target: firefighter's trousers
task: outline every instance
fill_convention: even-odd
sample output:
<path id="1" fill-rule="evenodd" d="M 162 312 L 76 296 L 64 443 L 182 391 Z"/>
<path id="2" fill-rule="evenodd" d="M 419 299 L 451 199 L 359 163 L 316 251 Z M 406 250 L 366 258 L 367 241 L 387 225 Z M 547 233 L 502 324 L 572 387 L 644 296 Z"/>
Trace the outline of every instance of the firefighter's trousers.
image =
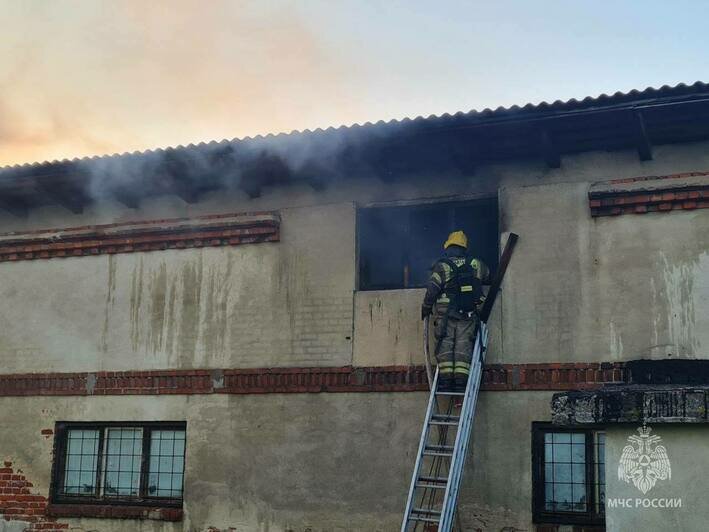
<path id="1" fill-rule="evenodd" d="M 439 316 L 434 319 L 434 333 L 436 340 L 436 349 L 435 353 L 438 364 L 440 378 L 447 380 L 455 377 L 456 381 L 461 380 L 466 380 L 470 372 L 472 356 L 474 346 L 477 317 L 463 319 L 452 316 Z"/>

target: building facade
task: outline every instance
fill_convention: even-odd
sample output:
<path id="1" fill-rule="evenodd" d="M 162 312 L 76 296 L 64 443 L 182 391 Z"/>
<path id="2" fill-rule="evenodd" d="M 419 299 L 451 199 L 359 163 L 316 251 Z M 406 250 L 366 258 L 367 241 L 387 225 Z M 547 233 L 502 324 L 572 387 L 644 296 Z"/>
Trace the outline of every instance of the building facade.
<path id="1" fill-rule="evenodd" d="M 6 168 L 0 172 L 0 463 L 0 530 L 289 531 L 398 531 L 428 395 L 423 359 L 420 307 L 427 272 L 449 230 L 464 228 L 474 251 L 493 267 L 510 231 L 521 235 L 490 322 L 490 345 L 458 510 L 465 530 L 701 530 L 709 515 L 700 495 L 707 483 L 702 457 L 709 451 L 702 360 L 709 356 L 709 89 L 700 83 L 584 100 L 194 146 L 152 152 Z"/>

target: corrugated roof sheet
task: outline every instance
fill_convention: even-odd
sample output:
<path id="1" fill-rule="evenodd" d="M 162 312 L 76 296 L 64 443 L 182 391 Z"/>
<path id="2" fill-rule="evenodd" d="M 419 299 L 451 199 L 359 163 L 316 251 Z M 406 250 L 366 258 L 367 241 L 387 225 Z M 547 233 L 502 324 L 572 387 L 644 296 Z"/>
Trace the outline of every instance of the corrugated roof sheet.
<path id="1" fill-rule="evenodd" d="M 534 104 L 529 103 L 523 106 L 499 107 L 495 109 L 486 108 L 480 111 L 476 110 L 439 115 L 421 116 L 399 120 L 382 121 L 325 128 L 309 129 L 287 133 L 260 135 L 170 147 L 86 157 L 19 164 L 0 167 L 0 172 L 36 169 L 81 162 L 86 163 L 120 157 L 139 156 L 184 150 L 189 150 L 251 142 L 266 142 L 270 139 L 325 134 L 366 132 L 374 128 L 391 128 L 411 125 L 434 128 L 454 126 L 474 125 L 509 120 L 521 120 L 538 117 L 542 115 L 555 115 L 595 109 L 610 109 L 616 106 L 626 106 L 632 103 L 649 104 L 656 100 L 666 101 L 675 98 L 686 98 L 695 95 L 709 97 L 709 84 L 698 81 L 692 84 L 679 83 L 673 86 L 664 85 L 658 88 L 649 87 L 643 90 L 632 90 L 626 93 L 602 94 L 596 97 L 587 97 L 581 100 L 574 99 Z"/>

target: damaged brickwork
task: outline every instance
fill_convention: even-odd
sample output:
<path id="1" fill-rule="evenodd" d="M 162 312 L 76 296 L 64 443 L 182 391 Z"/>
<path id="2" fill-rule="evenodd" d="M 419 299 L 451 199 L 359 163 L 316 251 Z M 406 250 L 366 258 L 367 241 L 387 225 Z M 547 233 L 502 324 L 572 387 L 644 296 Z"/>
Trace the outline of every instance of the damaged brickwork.
<path id="1" fill-rule="evenodd" d="M 64 531 L 69 528 L 69 524 L 59 522 L 56 518 L 48 515 L 47 510 L 50 501 L 44 496 L 32 492 L 33 484 L 26 477 L 21 470 L 16 470 L 11 461 L 4 461 L 3 466 L 0 470 L 0 515 L 7 521 L 18 521 L 27 524 L 23 527 L 25 531 L 34 531 L 53 532 Z"/>

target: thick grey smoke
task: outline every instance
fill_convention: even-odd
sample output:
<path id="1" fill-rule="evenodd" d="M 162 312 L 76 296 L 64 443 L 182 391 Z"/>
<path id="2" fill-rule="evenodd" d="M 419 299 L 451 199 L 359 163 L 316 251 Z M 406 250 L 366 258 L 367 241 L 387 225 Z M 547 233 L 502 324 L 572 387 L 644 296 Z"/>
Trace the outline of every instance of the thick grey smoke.
<path id="1" fill-rule="evenodd" d="M 356 128 L 352 130 L 332 130 L 273 136 L 198 145 L 188 147 L 83 160 L 76 163 L 77 169 L 89 178 L 89 194 L 96 200 L 115 198 L 130 201 L 130 196 L 141 197 L 173 190 L 184 190 L 186 194 L 195 194 L 195 199 L 202 192 L 215 189 L 240 187 L 251 195 L 258 195 L 261 186 L 273 185 L 288 181 L 305 181 L 317 187 L 360 169 L 365 163 L 366 153 L 374 141 L 382 141 L 382 135 L 374 133 L 375 128 Z"/>

